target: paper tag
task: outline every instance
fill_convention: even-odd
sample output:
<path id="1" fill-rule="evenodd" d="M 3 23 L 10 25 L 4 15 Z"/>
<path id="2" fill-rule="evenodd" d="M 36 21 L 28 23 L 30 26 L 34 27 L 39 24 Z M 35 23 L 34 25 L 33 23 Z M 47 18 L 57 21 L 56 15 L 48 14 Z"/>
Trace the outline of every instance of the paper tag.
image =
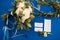
<path id="1" fill-rule="evenodd" d="M 35 28 L 34 31 L 38 32 L 38 31 L 42 32 L 43 30 L 43 28 Z"/>
<path id="2" fill-rule="evenodd" d="M 45 19 L 44 22 L 44 31 L 49 32 L 51 32 L 51 20 L 47 19 Z"/>
<path id="3" fill-rule="evenodd" d="M 35 27 L 43 27 L 43 23 L 39 23 L 35 22 Z"/>

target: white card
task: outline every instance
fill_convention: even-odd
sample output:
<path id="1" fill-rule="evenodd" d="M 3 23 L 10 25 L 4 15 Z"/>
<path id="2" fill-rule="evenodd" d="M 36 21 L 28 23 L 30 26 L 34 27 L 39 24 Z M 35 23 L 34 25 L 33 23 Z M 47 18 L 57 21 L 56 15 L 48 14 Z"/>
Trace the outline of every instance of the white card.
<path id="1" fill-rule="evenodd" d="M 47 19 L 45 19 L 44 22 L 44 31 L 49 32 L 51 32 L 51 20 Z"/>
<path id="2" fill-rule="evenodd" d="M 35 26 L 34 31 L 36 32 L 40 31 L 41 33 L 43 30 L 43 28 L 36 28 Z"/>
<path id="3" fill-rule="evenodd" d="M 35 22 L 34 26 L 35 24 L 35 27 L 43 27 L 43 23 L 39 23 Z"/>

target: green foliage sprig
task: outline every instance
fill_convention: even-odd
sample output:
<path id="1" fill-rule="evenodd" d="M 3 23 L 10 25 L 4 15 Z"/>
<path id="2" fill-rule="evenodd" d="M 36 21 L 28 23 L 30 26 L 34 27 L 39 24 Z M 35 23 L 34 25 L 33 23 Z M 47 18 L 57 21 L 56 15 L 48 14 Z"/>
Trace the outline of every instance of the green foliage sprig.
<path id="1" fill-rule="evenodd" d="M 37 0 L 35 1 L 39 4 L 38 5 L 42 6 L 44 4 L 50 5 L 51 7 L 55 9 L 55 12 L 51 12 L 47 13 L 47 14 L 42 11 L 39 11 L 39 14 L 36 15 L 40 16 L 51 17 L 58 17 L 59 14 L 60 16 L 60 2 L 53 2 L 51 1 L 49 2 L 45 0 L 39 1 L 41 0 Z"/>

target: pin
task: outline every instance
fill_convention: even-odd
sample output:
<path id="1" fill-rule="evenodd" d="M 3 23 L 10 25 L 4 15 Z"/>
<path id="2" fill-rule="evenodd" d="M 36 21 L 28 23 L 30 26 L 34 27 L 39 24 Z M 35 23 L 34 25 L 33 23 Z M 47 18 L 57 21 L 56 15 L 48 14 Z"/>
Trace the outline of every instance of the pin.
<path id="1" fill-rule="evenodd" d="M 47 32 L 44 32 L 44 37 L 47 37 Z"/>

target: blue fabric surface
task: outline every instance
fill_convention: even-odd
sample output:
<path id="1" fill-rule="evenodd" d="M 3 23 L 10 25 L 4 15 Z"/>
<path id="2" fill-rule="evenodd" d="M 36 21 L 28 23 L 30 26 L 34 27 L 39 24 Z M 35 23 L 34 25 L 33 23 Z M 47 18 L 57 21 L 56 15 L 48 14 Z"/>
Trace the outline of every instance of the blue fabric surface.
<path id="1" fill-rule="evenodd" d="M 23 30 L 18 32 L 19 35 L 19 33 L 26 34 L 27 34 L 27 37 L 19 36 L 16 37 L 11 39 L 12 40 L 60 40 L 60 17 L 55 18 L 51 18 L 39 17 L 35 15 L 35 18 L 32 20 L 31 25 L 32 23 L 32 27 L 30 31 L 25 31 Z M 45 19 L 51 19 L 52 21 L 52 27 L 51 31 L 52 29 L 52 34 L 51 35 L 47 35 L 49 36 L 45 38 L 46 37 L 39 36 L 37 32 L 34 31 L 34 23 L 37 22 L 42 22 L 43 24 L 44 20 Z M 2 20 L 1 15 L 6 12 L 11 8 L 12 8 L 11 2 L 12 4 L 13 0 L 0 0 L 0 40 L 3 40 L 3 36 L 4 36 L 3 32 L 3 28 L 5 25 L 4 21 Z M 50 12 L 48 11 L 54 12 L 54 9 L 47 5 L 42 5 L 41 8 L 41 10 L 47 13 Z M 14 32 L 14 30 L 11 32 L 9 32 L 12 36 Z M 37 8 L 35 1 L 34 3 Z M 33 10 L 36 12 L 38 10 Z M 60 0 L 59 0 L 59 1 L 60 1 Z"/>

